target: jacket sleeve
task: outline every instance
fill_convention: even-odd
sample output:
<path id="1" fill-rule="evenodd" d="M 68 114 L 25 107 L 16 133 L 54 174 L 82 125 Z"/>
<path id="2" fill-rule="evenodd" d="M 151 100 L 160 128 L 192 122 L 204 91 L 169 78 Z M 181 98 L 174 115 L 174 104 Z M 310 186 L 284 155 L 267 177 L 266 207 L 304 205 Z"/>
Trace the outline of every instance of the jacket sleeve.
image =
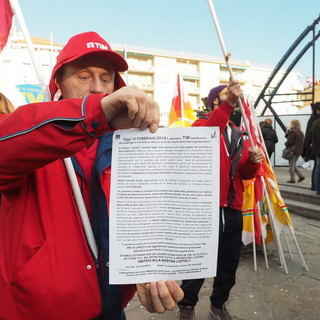
<path id="1" fill-rule="evenodd" d="M 287 139 L 286 143 L 285 141 L 285 146 L 287 147 L 294 146 L 295 144 L 296 135 L 294 130 L 290 129 L 285 136 Z"/>
<path id="2" fill-rule="evenodd" d="M 0 191 L 9 191 L 19 187 L 29 173 L 54 161 L 63 158 L 71 156 L 84 147 L 90 144 L 99 136 L 110 130 L 107 124 L 102 110 L 101 101 L 103 95 L 91 95 L 83 99 L 77 99 L 63 100 L 56 102 L 35 103 L 19 107 L 12 114 L 1 115 L 0 120 Z"/>
<path id="3" fill-rule="evenodd" d="M 278 139 L 276 131 L 274 129 L 274 143 L 278 143 Z"/>
<path id="4" fill-rule="evenodd" d="M 230 115 L 234 109 L 234 107 L 230 105 L 225 101 L 224 101 L 219 108 L 216 108 L 210 115 L 208 119 L 200 119 L 196 121 L 193 125 L 194 126 L 218 126 L 220 129 L 220 133 L 223 133 L 230 119 Z"/>

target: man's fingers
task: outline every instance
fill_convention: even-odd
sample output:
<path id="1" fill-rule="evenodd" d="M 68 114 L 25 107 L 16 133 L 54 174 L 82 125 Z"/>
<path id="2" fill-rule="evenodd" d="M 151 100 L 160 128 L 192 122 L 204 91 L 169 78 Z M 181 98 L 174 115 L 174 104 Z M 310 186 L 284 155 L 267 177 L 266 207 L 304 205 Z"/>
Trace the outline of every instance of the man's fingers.
<path id="1" fill-rule="evenodd" d="M 141 121 L 141 119 L 139 122 L 139 120 L 145 112 L 145 107 L 144 98 L 142 92 L 134 87 L 130 88 L 131 87 L 124 87 L 128 90 L 124 90 L 126 93 L 124 97 L 123 98 L 123 103 L 128 109 L 128 118 L 133 121 L 133 123 L 134 127 L 138 127 Z M 140 110 L 143 106 L 144 110 Z"/>
<path id="2" fill-rule="evenodd" d="M 150 295 L 151 295 L 154 308 L 157 313 L 162 313 L 166 311 L 167 310 L 171 310 L 175 308 L 176 303 L 175 299 L 171 296 L 171 292 L 164 281 L 160 281 L 156 283 L 153 283 L 155 282 L 150 283 Z"/>
<path id="3" fill-rule="evenodd" d="M 150 285 L 149 283 L 147 284 L 138 284 L 136 285 L 137 289 L 137 293 L 140 301 L 143 306 L 151 313 L 156 312 L 156 311 L 153 304 L 150 293 Z"/>
<path id="4" fill-rule="evenodd" d="M 144 92 L 136 87 L 124 87 L 110 94 L 102 99 L 102 107 L 104 111 L 107 122 L 112 122 L 113 128 L 116 129 L 120 129 L 132 127 L 139 128 L 143 130 L 150 126 L 151 132 L 156 132 L 158 128 L 160 117 L 158 104 Z M 122 113 L 127 110 L 126 114 Z"/>
<path id="5" fill-rule="evenodd" d="M 176 282 L 171 280 L 167 280 L 166 283 L 167 286 L 171 294 L 171 295 L 175 302 L 178 302 L 182 300 L 184 296 L 183 290 L 180 287 Z"/>
<path id="6" fill-rule="evenodd" d="M 168 295 L 170 294 L 163 281 L 156 282 L 158 283 L 152 282 L 150 284 L 150 293 L 155 311 L 158 313 L 162 313 L 166 311 L 165 304 L 162 299 L 164 295 Z"/>
<path id="7" fill-rule="evenodd" d="M 256 163 L 260 163 L 263 160 L 264 156 L 261 150 L 262 149 L 256 148 L 258 149 L 254 149 L 251 147 L 249 148 L 248 149 L 249 155 L 251 160 Z"/>
<path id="8" fill-rule="evenodd" d="M 142 305 L 150 312 L 164 313 L 167 310 L 172 310 L 176 305 L 176 303 L 183 299 L 183 293 L 182 289 L 178 286 L 176 282 L 171 280 L 167 280 L 166 282 L 162 281 L 157 282 L 153 282 L 146 284 L 137 284 L 137 291 L 139 299 Z"/>
<path id="9" fill-rule="evenodd" d="M 228 87 L 227 102 L 232 105 L 236 105 L 235 104 L 238 100 L 242 93 L 242 91 L 239 83 L 237 80 L 233 80 L 229 83 Z"/>
<path id="10" fill-rule="evenodd" d="M 143 130 L 147 128 L 148 127 L 150 127 L 151 132 L 155 132 L 157 131 L 160 119 L 159 108 L 158 104 L 153 100 L 151 98 L 147 100 L 147 103 L 146 110 L 144 118 L 140 124 L 140 129 Z"/>
<path id="11" fill-rule="evenodd" d="M 169 289 L 167 285 L 164 281 L 161 281 L 157 283 L 158 287 L 159 295 L 161 299 L 163 305 L 166 310 L 171 310 L 175 308 L 176 302 L 174 298 L 173 298 Z"/>

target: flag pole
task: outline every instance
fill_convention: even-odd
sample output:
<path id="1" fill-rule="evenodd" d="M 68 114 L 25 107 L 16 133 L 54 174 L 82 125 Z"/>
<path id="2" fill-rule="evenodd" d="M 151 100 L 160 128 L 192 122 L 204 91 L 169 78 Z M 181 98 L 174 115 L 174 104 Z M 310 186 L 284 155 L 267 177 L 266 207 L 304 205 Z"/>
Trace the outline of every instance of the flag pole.
<path id="1" fill-rule="evenodd" d="M 254 213 L 254 209 L 253 207 L 252 218 L 252 235 L 253 253 L 254 269 L 254 271 L 257 271 L 257 264 L 256 249 L 255 232 L 255 226 Z"/>
<path id="2" fill-rule="evenodd" d="M 98 252 L 90 221 L 85 207 L 83 198 L 81 192 L 74 169 L 70 158 L 65 158 L 64 161 L 68 174 L 78 208 L 79 212 L 82 222 L 85 234 L 89 245 L 95 257 L 98 258 Z M 45 81 L 41 68 L 37 59 L 36 59 L 31 37 L 26 24 L 20 8 L 19 4 L 17 0 L 9 0 L 12 9 L 16 15 L 23 33 L 36 73 L 46 101 L 51 101 L 51 96 L 48 88 Z"/>
<path id="3" fill-rule="evenodd" d="M 231 81 L 235 79 L 234 78 L 231 66 L 230 67 L 229 60 L 230 54 L 227 52 L 218 20 L 214 7 L 211 0 L 207 0 L 210 9 L 214 24 L 216 29 L 223 54 L 229 73 Z M 249 129 L 248 121 L 245 115 L 245 114 L 241 100 L 241 98 L 240 97 L 237 103 L 239 106 L 242 118 L 243 118 L 246 131 L 252 148 L 255 148 L 251 133 Z"/>
<path id="4" fill-rule="evenodd" d="M 28 29 L 21 11 L 19 4 L 17 0 L 9 0 L 10 2 L 11 7 L 16 15 L 20 25 L 30 54 L 33 64 L 36 73 L 46 101 L 50 101 L 51 99 L 50 93 L 48 88 L 45 82 L 43 74 L 37 59 L 36 59 L 32 42 Z"/>
<path id="5" fill-rule="evenodd" d="M 178 75 L 179 81 L 179 87 L 180 103 L 181 119 L 182 123 L 182 127 L 184 127 L 184 105 L 183 96 L 184 92 L 183 87 L 183 81 L 180 70 L 179 71 Z"/>
<path id="6" fill-rule="evenodd" d="M 268 260 L 266 248 L 265 239 L 263 235 L 263 233 L 261 230 L 261 237 L 263 249 L 264 259 L 265 259 L 266 269 L 269 269 L 269 265 Z M 262 231 L 262 222 L 261 215 L 260 204 L 261 203 L 257 202 L 257 206 L 259 218 L 261 229 Z"/>
<path id="7" fill-rule="evenodd" d="M 54 33 L 50 32 L 50 68 L 52 71 L 53 67 L 53 63 L 54 65 L 53 60 L 53 34 Z"/>
<path id="8" fill-rule="evenodd" d="M 128 44 L 124 43 L 124 46 L 123 57 L 126 61 L 127 59 L 127 45 Z M 125 81 L 127 86 L 129 85 L 128 70 L 127 69 L 124 73 L 125 75 Z"/>
<path id="9" fill-rule="evenodd" d="M 288 274 L 288 271 L 283 251 L 280 239 L 274 216 L 275 216 L 274 212 L 269 195 L 267 189 L 265 180 L 263 176 L 261 178 L 264 190 L 264 193 L 266 197 L 267 205 L 268 203 L 269 215 L 273 233 L 275 237 L 275 241 L 278 251 L 280 262 L 280 263 L 284 268 L 285 273 Z"/>

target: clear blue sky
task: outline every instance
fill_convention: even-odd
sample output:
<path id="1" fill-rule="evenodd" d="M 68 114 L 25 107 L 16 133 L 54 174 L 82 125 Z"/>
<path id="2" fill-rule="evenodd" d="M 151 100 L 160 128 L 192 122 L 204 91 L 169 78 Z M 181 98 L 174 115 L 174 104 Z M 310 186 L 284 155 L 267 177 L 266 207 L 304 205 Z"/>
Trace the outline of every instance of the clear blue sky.
<path id="1" fill-rule="evenodd" d="M 64 44 L 74 34 L 87 31 L 96 31 L 109 42 L 124 43 L 140 46 L 221 56 L 222 54 L 212 19 L 207 0 L 77 0 L 57 0 L 53 1 L 41 0 L 19 0 L 20 5 L 30 33 L 35 36 L 49 38 L 52 31 L 54 41 Z M 227 49 L 231 54 L 231 59 L 244 59 L 253 62 L 275 66 L 302 31 L 320 15 L 320 0 L 223 0 L 213 1 Z M 311 48 L 295 67 L 304 75 L 301 81 L 305 82 L 305 77 L 311 74 Z M 317 65 L 316 70 L 316 77 L 320 79 L 320 38 L 316 44 Z M 299 49 L 312 39 L 310 35 Z M 320 29 L 320 22 L 315 29 L 317 33 Z"/>

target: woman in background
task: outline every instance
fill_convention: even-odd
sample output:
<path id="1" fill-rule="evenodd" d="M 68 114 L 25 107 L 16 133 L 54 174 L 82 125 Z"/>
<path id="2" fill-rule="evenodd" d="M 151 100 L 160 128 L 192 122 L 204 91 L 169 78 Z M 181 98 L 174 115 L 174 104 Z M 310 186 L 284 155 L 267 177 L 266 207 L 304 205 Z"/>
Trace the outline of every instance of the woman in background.
<path id="1" fill-rule="evenodd" d="M 298 182 L 302 182 L 305 178 L 299 170 L 296 164 L 298 159 L 302 153 L 303 151 L 303 147 L 304 135 L 302 131 L 301 130 L 301 125 L 299 120 L 291 120 L 290 124 L 288 127 L 287 132 L 285 136 L 288 140 L 284 143 L 286 147 L 292 147 L 293 155 L 288 159 L 289 163 L 290 180 L 286 182 L 289 183 L 295 183 L 295 174 L 297 174 L 299 178 L 298 177 Z"/>
<path id="2" fill-rule="evenodd" d="M 261 129 L 262 135 L 264 140 L 268 155 L 269 159 L 270 159 L 272 155 L 275 150 L 275 145 L 278 141 L 278 138 L 276 132 L 272 127 L 272 119 L 270 118 L 268 118 L 264 120 L 264 123 L 262 127 L 261 125 Z"/>

